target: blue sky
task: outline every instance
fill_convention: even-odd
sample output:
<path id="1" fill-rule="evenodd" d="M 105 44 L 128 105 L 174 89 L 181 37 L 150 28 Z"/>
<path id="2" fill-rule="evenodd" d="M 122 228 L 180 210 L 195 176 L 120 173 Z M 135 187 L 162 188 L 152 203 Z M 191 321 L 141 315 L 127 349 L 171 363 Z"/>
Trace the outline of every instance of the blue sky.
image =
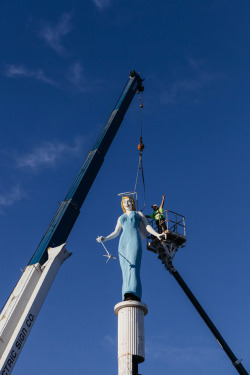
<path id="1" fill-rule="evenodd" d="M 77 0 L 56 2 L 46 1 L 7 2 L 2 0 L 0 4 L 1 31 L 0 102 L 1 135 L 0 140 L 0 218 L 1 222 L 0 305 L 4 304 L 40 241 L 52 218 L 96 140 L 124 86 L 131 69 L 135 69 L 145 80 L 143 123 L 143 137 L 145 148 L 143 158 L 146 186 L 146 213 L 151 213 L 151 203 L 160 203 L 162 193 L 166 193 L 166 208 L 186 215 L 188 245 L 176 255 L 175 266 L 239 359 L 243 358 L 243 365 L 250 371 L 250 354 L 249 205 L 249 116 L 249 4 L 248 0 L 174 1 Z M 13 373 L 20 375 L 30 373 L 53 375 L 70 373 L 117 374 L 117 351 L 116 347 L 117 319 L 112 309 L 121 298 L 121 274 L 118 261 L 110 261 L 106 266 L 102 246 L 95 241 L 97 236 L 111 233 L 121 212 L 118 193 L 134 189 L 138 158 L 137 146 L 140 133 L 139 97 L 135 97 L 83 207 L 77 222 L 67 242 L 67 248 L 74 255 L 61 267 Z M 236 371 L 174 279 L 167 273 L 155 255 L 144 250 L 142 266 L 143 301 L 148 305 L 149 313 L 145 319 L 146 333 L 146 362 L 140 366 L 140 373 L 203 375 L 232 374 Z M 110 253 L 116 255 L 118 240 L 106 243 Z M 139 199 L 142 206 L 143 192 L 141 182 L 138 187 Z"/>

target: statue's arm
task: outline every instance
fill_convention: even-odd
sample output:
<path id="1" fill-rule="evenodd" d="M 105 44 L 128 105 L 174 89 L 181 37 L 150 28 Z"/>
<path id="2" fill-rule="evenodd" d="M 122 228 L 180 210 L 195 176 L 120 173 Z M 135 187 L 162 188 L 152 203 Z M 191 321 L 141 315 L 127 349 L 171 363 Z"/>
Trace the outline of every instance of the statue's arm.
<path id="1" fill-rule="evenodd" d="M 159 239 L 161 239 L 161 234 L 160 234 L 153 229 L 152 226 L 149 225 L 148 221 L 145 216 L 144 216 L 142 212 L 138 212 L 138 215 L 139 213 L 141 223 L 144 225 L 147 232 L 153 235 Z"/>
<path id="2" fill-rule="evenodd" d="M 122 226 L 121 228 L 120 218 L 119 217 L 115 228 L 115 229 L 111 234 L 106 237 L 102 236 L 97 237 L 97 242 L 103 242 L 116 238 L 119 234 L 121 230 Z"/>

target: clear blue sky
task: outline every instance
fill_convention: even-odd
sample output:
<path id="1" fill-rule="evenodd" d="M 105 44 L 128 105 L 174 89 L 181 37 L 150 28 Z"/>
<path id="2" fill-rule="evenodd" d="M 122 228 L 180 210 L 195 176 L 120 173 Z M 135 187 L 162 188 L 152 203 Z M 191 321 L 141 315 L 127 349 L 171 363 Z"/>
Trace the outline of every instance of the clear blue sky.
<path id="1" fill-rule="evenodd" d="M 208 1 L 160 0 L 116 0 L 8 1 L 0 0 L 1 33 L 0 98 L 1 135 L 0 140 L 0 218 L 1 222 L 0 305 L 4 303 L 38 245 L 54 214 L 98 136 L 119 96 L 131 69 L 139 70 L 145 79 L 144 110 L 144 164 L 146 184 L 146 213 L 151 213 L 151 203 L 160 203 L 162 193 L 166 193 L 166 208 L 186 215 L 188 243 L 186 247 L 176 255 L 175 266 L 192 290 L 236 355 L 250 372 L 250 296 L 249 194 L 250 188 L 249 165 L 249 116 L 249 64 L 249 0 L 212 0 Z M 82 208 L 81 214 L 68 240 L 67 249 L 74 254 L 62 267 L 45 302 L 14 371 L 16 375 L 41 374 L 117 374 L 117 319 L 113 311 L 114 305 L 121 300 L 121 274 L 118 261 L 110 261 L 106 266 L 102 246 L 95 241 L 97 236 L 111 233 L 121 212 L 118 193 L 133 190 L 138 162 L 137 147 L 140 129 L 139 103 L 137 96 L 131 105 L 94 184 Z M 142 374 L 205 375 L 232 375 L 238 373 L 175 281 L 165 270 L 155 255 L 144 250 L 142 266 L 143 302 L 148 305 L 149 313 L 145 319 L 146 331 L 146 362 L 139 367 Z M 117 254 L 118 239 L 106 244 L 113 255 Z M 142 185 L 137 190 L 142 200 Z"/>

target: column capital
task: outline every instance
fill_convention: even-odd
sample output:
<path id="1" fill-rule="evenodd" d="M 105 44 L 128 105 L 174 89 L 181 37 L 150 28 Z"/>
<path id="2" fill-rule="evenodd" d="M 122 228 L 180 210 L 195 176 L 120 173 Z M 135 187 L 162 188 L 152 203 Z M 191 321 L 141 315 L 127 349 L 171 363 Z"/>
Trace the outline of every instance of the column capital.
<path id="1" fill-rule="evenodd" d="M 143 310 L 144 314 L 144 316 L 148 313 L 148 309 L 147 305 L 141 302 L 132 300 L 127 300 L 129 301 L 124 301 L 119 303 L 115 305 L 114 310 L 115 313 L 118 317 L 118 314 L 119 310 L 120 310 L 127 307 L 135 307 L 140 309 Z"/>

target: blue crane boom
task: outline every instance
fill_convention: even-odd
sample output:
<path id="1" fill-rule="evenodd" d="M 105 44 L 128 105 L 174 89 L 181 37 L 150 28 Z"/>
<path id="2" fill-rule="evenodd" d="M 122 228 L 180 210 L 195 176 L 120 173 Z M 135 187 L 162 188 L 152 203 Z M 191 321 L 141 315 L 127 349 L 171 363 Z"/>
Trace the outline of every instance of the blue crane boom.
<path id="1" fill-rule="evenodd" d="M 80 212 L 81 207 L 93 183 L 104 160 L 106 154 L 122 122 L 124 116 L 134 96 L 137 91 L 143 91 L 142 79 L 135 71 L 131 71 L 128 80 L 122 93 L 118 101 L 93 148 L 89 153 L 78 175 L 51 222 L 46 232 L 34 254 L 0 313 L 0 374 L 5 375 L 10 375 L 15 365 L 45 299 L 56 275 L 62 264 L 71 254 L 66 251 L 65 243 Z"/>
<path id="2" fill-rule="evenodd" d="M 69 235 L 80 212 L 81 207 L 93 183 L 104 160 L 104 158 L 123 120 L 125 114 L 134 96 L 137 91 L 143 91 L 142 78 L 135 71 L 131 71 L 128 81 L 119 99 L 93 148 L 89 153 L 79 173 L 64 200 L 59 207 L 46 232 L 34 254 L 30 261 L 30 265 L 38 263 L 43 264 L 47 261 L 48 257 L 47 252 L 48 247 L 55 247 L 65 243 Z"/>

